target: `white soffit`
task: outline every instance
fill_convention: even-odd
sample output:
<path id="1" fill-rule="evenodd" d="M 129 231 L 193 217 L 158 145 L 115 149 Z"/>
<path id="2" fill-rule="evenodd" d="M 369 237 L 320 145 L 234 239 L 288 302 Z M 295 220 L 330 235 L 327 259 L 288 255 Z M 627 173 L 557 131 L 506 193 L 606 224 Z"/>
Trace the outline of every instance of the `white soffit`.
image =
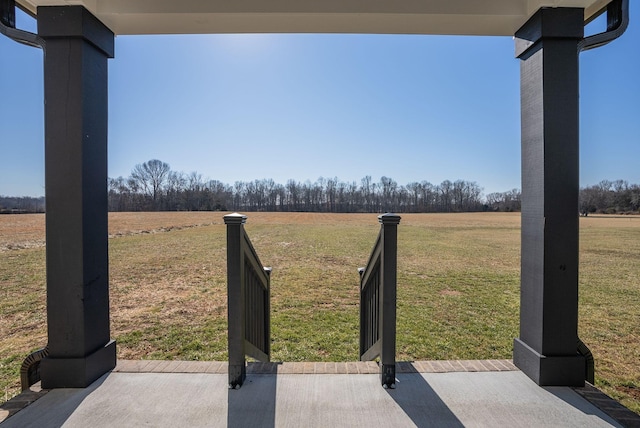
<path id="1" fill-rule="evenodd" d="M 16 0 L 22 7 L 35 14 L 38 6 L 73 5 L 83 5 L 118 35 L 137 34 L 197 34 L 220 33 L 359 33 L 404 34 L 482 35 L 513 35 L 539 7 L 585 7 L 585 20 L 607 5 L 612 0 L 254 0 Z"/>

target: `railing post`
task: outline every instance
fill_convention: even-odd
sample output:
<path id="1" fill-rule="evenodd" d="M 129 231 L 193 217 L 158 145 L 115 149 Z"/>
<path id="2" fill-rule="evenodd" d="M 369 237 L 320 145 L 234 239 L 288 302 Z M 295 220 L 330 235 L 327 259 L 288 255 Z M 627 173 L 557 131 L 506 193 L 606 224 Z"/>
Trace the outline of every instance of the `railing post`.
<path id="1" fill-rule="evenodd" d="M 272 270 L 272 267 L 263 267 L 264 271 L 267 275 L 267 292 L 265 298 L 266 300 L 265 305 L 266 317 L 265 324 L 266 322 L 265 331 L 266 340 L 265 347 L 265 353 L 268 357 L 268 361 L 270 361 L 271 355 L 271 349 L 270 345 L 271 341 L 271 334 L 270 336 L 271 328 L 271 318 L 270 291 L 271 287 L 270 282 Z"/>
<path id="2" fill-rule="evenodd" d="M 234 388 L 241 386 L 246 377 L 245 354 L 244 346 L 245 338 L 244 293 L 244 266 L 243 239 L 244 227 L 247 217 L 238 213 L 223 216 L 227 229 L 227 274 L 228 282 L 227 286 L 228 300 L 228 329 L 229 373 L 229 387 Z"/>
<path id="3" fill-rule="evenodd" d="M 380 360 L 382 385 L 387 388 L 395 388 L 395 382 L 396 325 L 397 277 L 397 227 L 401 219 L 398 215 L 387 213 L 378 217 L 381 227 L 381 237 L 382 253 L 380 269 L 381 281 L 380 317 L 381 331 L 381 353 Z"/>
<path id="4" fill-rule="evenodd" d="M 363 356 L 366 351 L 365 340 L 366 329 L 367 327 L 365 324 L 365 316 L 367 308 L 365 302 L 363 298 L 363 283 L 362 283 L 366 268 L 364 267 L 358 268 L 359 280 L 359 318 L 360 322 L 359 335 L 359 353 L 361 361 Z"/>

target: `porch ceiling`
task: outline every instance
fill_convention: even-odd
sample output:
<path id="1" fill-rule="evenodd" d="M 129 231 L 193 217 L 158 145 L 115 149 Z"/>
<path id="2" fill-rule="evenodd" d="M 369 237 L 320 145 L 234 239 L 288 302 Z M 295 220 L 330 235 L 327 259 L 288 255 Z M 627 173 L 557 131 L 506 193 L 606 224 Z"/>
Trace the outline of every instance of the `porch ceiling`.
<path id="1" fill-rule="evenodd" d="M 137 0 L 17 0 L 18 4 L 31 13 L 35 14 L 38 6 L 71 5 L 82 5 L 94 14 L 117 35 L 139 34 L 252 33 L 370 33 L 393 34 L 496 35 L 513 35 L 539 7 L 584 7 L 586 20 L 607 5 L 612 0 L 381 0 Z"/>

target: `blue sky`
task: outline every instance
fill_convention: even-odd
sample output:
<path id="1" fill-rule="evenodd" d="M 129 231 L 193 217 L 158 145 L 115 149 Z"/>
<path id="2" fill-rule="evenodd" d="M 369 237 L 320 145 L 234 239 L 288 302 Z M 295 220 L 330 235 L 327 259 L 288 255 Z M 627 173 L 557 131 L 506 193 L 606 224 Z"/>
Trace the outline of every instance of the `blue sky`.
<path id="1" fill-rule="evenodd" d="M 337 177 L 343 181 L 357 181 L 369 174 L 375 181 L 384 175 L 402 184 L 425 180 L 438 184 L 446 179 L 477 181 L 487 193 L 520 187 L 520 134 L 519 61 L 513 57 L 513 39 L 507 37 L 390 36 L 373 35 L 276 35 L 126 36 L 116 37 L 116 57 L 109 62 L 109 176 L 128 176 L 135 164 L 156 158 L 169 163 L 173 171 L 200 172 L 203 177 L 229 183 L 269 178 L 283 184 L 289 179 L 314 181 L 320 177 Z M 631 24 L 623 37 L 608 46 L 581 54 L 581 185 L 587 186 L 605 179 L 623 179 L 640 184 L 640 14 L 640 8 L 631 10 Z M 0 37 L 0 195 L 44 195 L 43 96 L 42 52 Z M 35 31 L 33 20 L 20 14 L 17 26 Z M 601 21 L 590 31 L 600 31 Z"/>

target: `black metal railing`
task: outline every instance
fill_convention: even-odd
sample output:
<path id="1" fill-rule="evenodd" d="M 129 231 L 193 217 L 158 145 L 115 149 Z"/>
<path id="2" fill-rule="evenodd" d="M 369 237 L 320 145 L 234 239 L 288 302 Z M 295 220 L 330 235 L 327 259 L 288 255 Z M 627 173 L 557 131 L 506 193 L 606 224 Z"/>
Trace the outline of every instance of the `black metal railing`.
<path id="1" fill-rule="evenodd" d="M 271 268 L 263 267 L 251 242 L 244 229 L 247 217 L 237 213 L 224 216 L 224 221 L 227 226 L 227 267 L 228 289 L 228 337 L 229 359 L 229 384 L 231 388 L 241 387 L 246 377 L 246 355 L 261 361 L 269 362 L 270 358 L 270 278 Z"/>
<path id="2" fill-rule="evenodd" d="M 373 360 L 380 356 L 381 378 L 382 385 L 386 388 L 395 388 L 396 313 L 397 269 L 397 227 L 402 217 L 394 214 L 385 214 L 378 217 L 381 227 L 377 240 L 365 268 L 358 269 L 360 276 L 360 361 Z"/>

